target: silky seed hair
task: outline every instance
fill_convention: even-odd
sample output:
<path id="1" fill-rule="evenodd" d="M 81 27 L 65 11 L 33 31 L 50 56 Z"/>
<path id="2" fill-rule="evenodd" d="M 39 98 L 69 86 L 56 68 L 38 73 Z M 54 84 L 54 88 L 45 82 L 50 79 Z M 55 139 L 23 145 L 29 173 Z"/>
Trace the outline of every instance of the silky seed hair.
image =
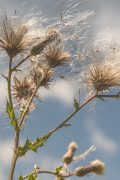
<path id="1" fill-rule="evenodd" d="M 32 81 L 29 79 L 25 77 L 23 80 L 20 80 L 16 77 L 14 77 L 13 93 L 14 98 L 18 101 L 18 102 L 22 100 L 22 99 L 27 100 L 30 98 L 33 93 L 35 89 L 35 87 Z"/>
<path id="2" fill-rule="evenodd" d="M 70 58 L 70 56 L 69 52 L 65 51 L 64 50 L 61 44 L 57 42 L 53 42 L 55 43 L 50 44 L 45 52 L 42 53 L 43 58 L 46 60 L 49 66 L 49 67 L 54 68 L 58 66 L 60 66 L 64 65 L 64 64 L 69 62 Z"/>
<path id="3" fill-rule="evenodd" d="M 14 57 L 18 54 L 24 54 L 28 49 L 29 51 L 30 46 L 36 43 L 40 38 L 40 33 L 37 32 L 34 27 L 35 25 L 34 21 L 31 20 L 33 19 L 28 20 L 21 17 L 21 18 L 17 16 L 11 17 L 6 14 L 5 14 L 1 17 L 0 28 L 0 48 L 1 50 L 5 50 L 9 56 L 9 57 L 13 58 Z M 36 22 L 37 24 L 37 21 Z"/>
<path id="4" fill-rule="evenodd" d="M 49 88 L 49 87 L 53 73 L 53 72 L 47 65 L 43 65 L 39 63 L 35 63 L 32 68 L 30 72 L 30 77 L 33 82 L 34 82 L 35 86 L 39 86 L 39 82 L 40 84 L 40 86 L 45 86 L 43 87 Z"/>
<path id="5" fill-rule="evenodd" d="M 99 63 L 95 64 L 90 65 L 84 78 L 88 88 L 92 89 L 98 92 L 102 92 L 108 90 L 109 90 L 114 87 L 119 87 L 120 85 L 120 73 L 119 69 L 115 68 L 117 67 L 113 65 L 115 64 L 110 63 L 112 64 L 104 63 L 101 64 Z"/>

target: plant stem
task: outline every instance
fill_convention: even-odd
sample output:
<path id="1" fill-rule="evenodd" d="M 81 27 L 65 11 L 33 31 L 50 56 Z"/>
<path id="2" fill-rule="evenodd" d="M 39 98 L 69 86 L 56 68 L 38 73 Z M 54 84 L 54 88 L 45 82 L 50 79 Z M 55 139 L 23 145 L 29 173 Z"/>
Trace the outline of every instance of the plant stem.
<path id="1" fill-rule="evenodd" d="M 24 119 L 26 115 L 33 100 L 33 99 L 35 96 L 38 90 L 44 79 L 46 75 L 47 74 L 42 74 L 41 80 L 40 81 L 36 87 L 33 93 L 30 98 L 28 103 L 24 111 L 20 117 L 18 124 L 19 129 L 22 125 L 24 120 Z"/>
<path id="2" fill-rule="evenodd" d="M 13 176 L 16 163 L 17 159 L 17 151 L 19 140 L 19 131 L 17 130 L 15 130 L 15 134 L 14 147 L 14 151 L 12 160 L 10 168 L 9 180 L 13 180 Z M 12 58 L 10 58 L 9 65 L 8 80 L 8 96 L 10 105 L 13 110 L 14 113 L 13 101 L 12 103 L 11 85 L 12 71 Z M 15 112 L 14 115 L 14 117 L 16 120 L 15 116 Z"/>
<path id="3" fill-rule="evenodd" d="M 120 91 L 119 93 L 110 95 L 103 95 L 101 94 L 102 95 L 97 95 L 98 98 L 120 98 Z"/>
<path id="4" fill-rule="evenodd" d="M 19 141 L 19 131 L 16 131 L 15 133 L 15 137 L 14 148 L 14 152 L 11 165 L 10 168 L 9 180 L 13 180 L 13 177 L 16 164 L 18 157 L 17 153 Z"/>
<path id="5" fill-rule="evenodd" d="M 35 170 L 32 172 L 31 172 L 28 174 L 24 176 L 23 175 L 23 179 L 27 179 L 29 176 L 39 174 L 44 174 L 42 173 L 49 174 L 56 175 L 56 171 L 52 171 L 44 170 L 38 170 L 40 169 L 36 170 L 35 172 Z"/>
<path id="6" fill-rule="evenodd" d="M 94 99 L 97 95 L 97 93 L 94 94 L 88 99 L 84 102 L 83 103 L 83 104 L 79 106 L 79 108 L 73 111 L 66 119 L 55 128 L 52 130 L 48 132 L 48 134 L 52 134 L 63 127 L 64 127 L 67 122 L 79 111 L 86 105 Z"/>
<path id="7" fill-rule="evenodd" d="M 89 98 L 85 101 L 84 100 L 83 104 L 80 105 L 78 109 L 73 111 L 66 119 L 55 128 L 51 130 L 46 134 L 41 137 L 44 137 L 49 135 L 49 137 L 54 133 L 63 127 L 65 127 L 66 123 L 79 111 L 86 105 L 91 102 L 95 97 L 96 99 L 97 93 L 96 93 L 94 94 Z M 32 142 L 32 144 L 36 143 L 36 140 Z M 39 138 L 41 138 L 40 136 Z"/>
<path id="8" fill-rule="evenodd" d="M 31 57 L 31 54 L 27 56 L 23 59 L 15 66 L 12 68 L 12 71 L 14 71 L 22 64 L 30 57 Z"/>
<path id="9" fill-rule="evenodd" d="M 8 94 L 9 102 L 11 106 L 12 110 L 13 108 L 12 98 L 11 91 L 11 83 L 12 69 L 12 58 L 10 58 L 9 65 L 8 79 Z"/>

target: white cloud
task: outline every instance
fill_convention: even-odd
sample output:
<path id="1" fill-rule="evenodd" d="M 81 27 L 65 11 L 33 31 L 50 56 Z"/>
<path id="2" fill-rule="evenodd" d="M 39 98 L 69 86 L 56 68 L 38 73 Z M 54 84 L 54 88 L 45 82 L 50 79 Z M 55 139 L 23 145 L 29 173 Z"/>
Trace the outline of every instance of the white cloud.
<path id="1" fill-rule="evenodd" d="M 51 90 L 43 88 L 40 89 L 40 96 L 43 98 L 47 98 L 49 97 L 54 98 L 65 104 L 69 106 L 71 106 L 72 102 L 73 104 L 73 100 L 75 93 L 75 89 L 74 85 L 70 82 L 66 80 L 58 80 L 51 88 Z"/>
<path id="2" fill-rule="evenodd" d="M 118 148 L 118 144 L 115 140 L 110 137 L 104 132 L 99 128 L 96 125 L 92 120 L 90 123 L 87 123 L 87 129 L 89 130 L 90 134 L 90 136 L 92 144 L 93 144 L 100 149 L 107 153 L 111 154 L 115 154 L 118 150 L 119 146 Z"/>
<path id="3" fill-rule="evenodd" d="M 5 140 L 1 143 L 0 144 L 0 161 L 3 167 L 9 164 L 10 160 L 11 160 L 13 148 L 12 150 L 12 141 L 10 140 L 6 140 L 5 142 Z"/>
<path id="4" fill-rule="evenodd" d="M 7 92 L 7 88 L 4 78 L 0 78 L 0 105 L 4 105 Z"/>

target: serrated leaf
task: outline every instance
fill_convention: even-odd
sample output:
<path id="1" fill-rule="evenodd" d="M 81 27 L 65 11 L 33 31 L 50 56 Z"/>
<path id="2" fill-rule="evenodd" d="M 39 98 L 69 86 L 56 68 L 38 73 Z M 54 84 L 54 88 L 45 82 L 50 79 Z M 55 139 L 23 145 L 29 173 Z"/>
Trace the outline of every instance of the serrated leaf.
<path id="1" fill-rule="evenodd" d="M 18 125 L 18 124 L 16 120 L 11 120 L 10 123 L 12 126 L 17 127 Z"/>
<path id="2" fill-rule="evenodd" d="M 8 114 L 9 119 L 14 120 L 15 120 L 14 111 L 9 102 L 7 100 L 6 111 L 7 115 Z"/>
<path id="3" fill-rule="evenodd" d="M 42 147 L 47 140 L 50 136 L 50 134 L 46 135 L 42 137 L 38 138 L 34 141 L 29 141 L 31 140 L 27 139 L 24 145 L 25 146 L 19 146 L 18 149 L 18 156 L 20 157 L 25 156 L 26 153 L 31 150 L 32 151 L 37 152 L 38 148 Z"/>
<path id="4" fill-rule="evenodd" d="M 74 107 L 76 111 L 79 109 L 79 104 L 76 98 L 74 98 Z"/>

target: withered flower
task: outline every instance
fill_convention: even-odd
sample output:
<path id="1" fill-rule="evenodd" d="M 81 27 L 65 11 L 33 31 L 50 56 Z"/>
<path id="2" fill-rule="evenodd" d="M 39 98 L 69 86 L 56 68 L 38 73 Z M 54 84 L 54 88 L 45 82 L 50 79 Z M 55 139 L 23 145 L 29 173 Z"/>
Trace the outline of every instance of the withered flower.
<path id="1" fill-rule="evenodd" d="M 77 144 L 75 142 L 71 142 L 68 147 L 68 150 L 67 151 L 63 157 L 63 162 L 67 164 L 70 164 L 72 162 L 74 154 L 77 148 Z"/>
<path id="2" fill-rule="evenodd" d="M 47 45 L 50 45 L 48 44 L 56 40 L 59 36 L 58 32 L 54 29 L 50 29 L 52 30 L 49 30 L 47 35 L 46 36 L 43 40 L 40 40 L 42 41 L 34 45 L 32 49 L 31 50 L 31 55 L 34 56 L 35 56 L 41 53 Z"/>
<path id="3" fill-rule="evenodd" d="M 44 86 L 44 87 L 48 88 L 51 81 L 51 78 L 53 73 L 49 68 L 48 66 L 39 64 L 38 63 L 34 65 L 30 73 L 32 81 L 34 82 L 36 86 L 39 86 L 40 83 L 40 86 Z"/>
<path id="4" fill-rule="evenodd" d="M 70 55 L 67 51 L 66 53 L 61 46 L 55 43 L 54 43 L 50 45 L 49 45 L 47 50 L 45 50 L 47 51 L 43 53 L 43 56 L 48 63 L 49 66 L 53 68 L 58 67 L 56 66 L 60 66 L 64 64 L 70 60 Z"/>
<path id="5" fill-rule="evenodd" d="M 90 173 L 94 173 L 98 175 L 103 175 L 105 171 L 105 165 L 102 161 L 98 160 L 95 160 L 93 161 L 89 164 L 85 166 L 82 166 L 75 169 L 75 172 L 76 176 L 82 177 Z"/>
<path id="6" fill-rule="evenodd" d="M 0 48 L 1 50 L 5 50 L 9 56 L 11 58 L 15 57 L 17 54 L 22 53 L 26 50 L 28 50 L 32 44 L 33 45 L 36 42 L 37 36 L 36 37 L 34 32 L 32 35 L 33 29 L 32 30 L 34 23 L 29 24 L 31 23 L 29 21 L 25 22 L 24 21 L 22 18 L 20 21 L 19 17 L 8 18 L 8 16 L 6 15 L 4 15 L 1 21 L 0 28 Z"/>
<path id="7" fill-rule="evenodd" d="M 86 82 L 88 87 L 97 91 L 98 92 L 102 92 L 108 90 L 113 87 L 120 86 L 120 71 L 111 63 L 107 64 L 94 64 L 89 67 L 87 73 L 85 77 L 85 82 Z"/>
<path id="8" fill-rule="evenodd" d="M 14 97 L 15 98 L 19 101 L 23 100 L 21 99 L 28 100 L 30 98 L 34 91 L 35 87 L 35 86 L 29 79 L 25 78 L 21 81 L 19 80 L 15 77 L 14 78 L 13 95 Z"/>

